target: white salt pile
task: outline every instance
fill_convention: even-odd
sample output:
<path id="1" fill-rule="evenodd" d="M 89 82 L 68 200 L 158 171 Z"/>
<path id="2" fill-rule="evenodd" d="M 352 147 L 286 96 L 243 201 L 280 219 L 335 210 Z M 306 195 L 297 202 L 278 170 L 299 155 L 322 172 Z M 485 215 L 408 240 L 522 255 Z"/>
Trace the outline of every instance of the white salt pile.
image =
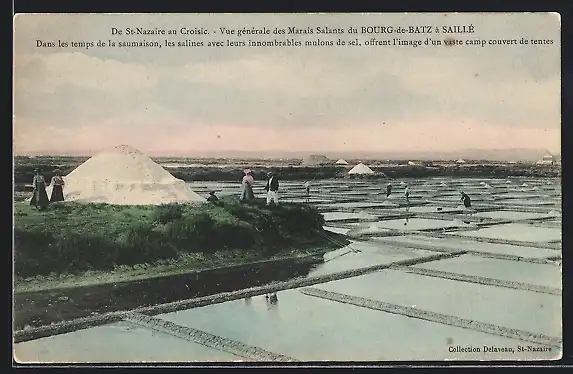
<path id="1" fill-rule="evenodd" d="M 129 146 L 121 145 L 95 155 L 64 177 L 65 184 L 64 195 L 66 201 L 73 201 L 122 205 L 157 205 L 173 203 L 202 203 L 207 200 L 196 193 L 182 180 L 176 178 L 140 151 Z M 48 187 L 48 197 L 51 193 L 51 187 Z"/>

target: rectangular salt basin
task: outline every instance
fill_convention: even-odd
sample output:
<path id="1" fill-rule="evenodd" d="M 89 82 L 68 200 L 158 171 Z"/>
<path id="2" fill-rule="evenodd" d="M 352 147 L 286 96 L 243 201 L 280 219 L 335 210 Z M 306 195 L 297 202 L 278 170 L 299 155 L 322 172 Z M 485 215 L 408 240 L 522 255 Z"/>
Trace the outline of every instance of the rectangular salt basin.
<path id="1" fill-rule="evenodd" d="M 507 211 L 506 211 L 491 211 L 487 212 L 478 212 L 473 216 L 499 219 L 516 220 L 529 219 L 540 218 L 548 216 L 547 214 L 536 213 L 532 212 Z"/>
<path id="2" fill-rule="evenodd" d="M 538 201 L 545 202 L 552 200 L 550 199 L 544 198 L 538 194 L 531 194 L 517 193 L 514 191 L 508 193 L 498 194 L 494 194 L 496 200 L 499 200 L 499 202 L 505 202 L 509 201 L 510 203 L 519 204 L 526 201 L 533 200 L 535 205 Z M 527 202 L 524 204 L 528 204 Z"/>
<path id="3" fill-rule="evenodd" d="M 376 219 L 377 217 L 373 215 L 363 212 L 356 212 L 358 213 L 350 212 L 326 212 L 322 214 L 324 215 L 325 221 L 332 221 L 352 219 Z"/>
<path id="4" fill-rule="evenodd" d="M 312 198 L 308 199 L 304 198 L 285 198 L 282 200 L 286 202 L 299 203 L 306 203 L 307 201 L 310 203 L 330 203 L 334 201 L 332 200 L 322 199 L 316 198 Z"/>
<path id="5" fill-rule="evenodd" d="M 524 205 L 528 206 L 530 205 L 537 206 L 541 206 L 552 205 L 557 204 L 557 202 L 549 201 L 550 200 L 529 199 L 525 200 L 525 199 L 505 199 L 498 201 L 501 203 L 511 205 Z"/>
<path id="6" fill-rule="evenodd" d="M 414 213 L 449 213 L 463 211 L 463 208 L 457 207 L 432 206 L 426 205 L 422 205 L 424 206 L 417 206 L 411 207 L 409 208 L 409 212 Z M 401 210 L 396 210 L 396 213 L 403 213 L 405 212 L 405 208 Z M 438 208 L 442 208 L 439 211 Z"/>
<path id="7" fill-rule="evenodd" d="M 530 242 L 548 242 L 561 240 L 562 236 L 562 229 L 541 227 L 532 225 L 515 223 L 511 223 L 492 226 L 473 231 L 467 231 L 453 232 L 453 234 L 465 236 L 508 240 Z"/>
<path id="8" fill-rule="evenodd" d="M 449 353 L 449 344 L 464 346 L 471 345 L 504 346 L 513 347 L 522 344 L 518 341 L 474 331 L 330 301 L 305 295 L 296 290 L 277 292 L 278 301 L 274 304 L 268 303 L 263 296 L 239 300 L 162 315 L 158 317 L 178 324 L 195 328 L 303 361 L 348 361 L 437 360 L 501 359 L 548 358 L 556 356 L 555 352 L 518 354 L 478 353 Z"/>
<path id="9" fill-rule="evenodd" d="M 324 256 L 326 263 L 318 264 L 309 274 L 309 276 L 315 276 L 336 273 L 351 270 L 364 268 L 376 265 L 389 264 L 393 262 L 426 257 L 435 255 L 435 253 L 430 251 L 414 249 L 392 247 L 387 245 L 372 245 L 368 243 L 355 242 L 350 245 L 327 253 Z M 353 250 L 361 250 L 357 253 L 350 252 Z"/>
<path id="10" fill-rule="evenodd" d="M 215 361 L 222 362 L 245 361 L 243 357 L 236 356 L 229 353 L 201 345 L 163 333 L 141 327 L 125 322 L 121 322 L 112 324 L 96 327 L 15 344 L 14 354 L 17 361 L 23 363 L 95 363 L 186 362 Z"/>
<path id="11" fill-rule="evenodd" d="M 479 257 L 479 256 L 467 254 L 462 256 L 414 265 L 413 267 L 436 270 L 441 271 L 489 278 L 501 280 L 531 284 L 555 288 L 561 288 L 562 276 L 560 268 L 556 266 L 548 264 L 540 264 Z"/>
<path id="12" fill-rule="evenodd" d="M 365 196 L 370 195 L 371 191 L 365 191 L 361 189 L 362 191 L 351 190 L 345 191 L 337 191 L 332 193 L 335 195 L 344 195 L 342 196 L 349 195 L 354 195 Z"/>
<path id="13" fill-rule="evenodd" d="M 413 230 L 434 229 L 443 228 L 447 227 L 450 221 L 446 220 L 429 219 L 419 218 L 403 219 L 398 219 L 386 220 L 370 223 L 365 226 L 372 228 L 381 229 Z M 358 225 L 364 225 L 366 224 L 355 224 Z"/>
<path id="14" fill-rule="evenodd" d="M 384 203 L 374 202 L 346 202 L 342 203 L 339 203 L 335 205 L 341 208 L 359 208 L 378 207 L 382 207 L 386 205 Z"/>
<path id="15" fill-rule="evenodd" d="M 460 318 L 543 334 L 558 338 L 562 337 L 561 318 L 561 296 L 514 289 L 503 288 L 450 280 L 408 273 L 397 270 L 384 269 L 379 272 L 317 285 L 316 288 L 400 305 L 453 316 Z"/>
<path id="16" fill-rule="evenodd" d="M 547 258 L 562 254 L 556 250 L 541 248 L 529 247 L 517 245 L 490 243 L 454 238 L 438 238 L 428 237 L 420 235 L 415 236 L 396 236 L 385 238 L 373 238 L 380 239 L 386 242 L 396 242 L 406 244 L 415 244 L 438 248 L 443 248 L 453 250 L 469 250 L 486 253 L 501 254 L 518 256 L 526 258 Z"/>

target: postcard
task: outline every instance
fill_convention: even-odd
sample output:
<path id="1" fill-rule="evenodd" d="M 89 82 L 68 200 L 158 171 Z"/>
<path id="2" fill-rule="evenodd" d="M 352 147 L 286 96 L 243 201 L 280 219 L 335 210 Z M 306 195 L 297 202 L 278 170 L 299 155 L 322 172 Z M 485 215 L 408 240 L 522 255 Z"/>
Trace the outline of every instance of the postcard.
<path id="1" fill-rule="evenodd" d="M 230 362 L 316 363 L 342 362 L 556 360 L 562 358 L 561 84 L 560 17 L 557 13 L 288 13 L 279 14 L 17 14 L 14 18 L 13 132 L 14 180 L 14 287 L 13 356 L 16 363 L 171 363 L 212 365 Z"/>

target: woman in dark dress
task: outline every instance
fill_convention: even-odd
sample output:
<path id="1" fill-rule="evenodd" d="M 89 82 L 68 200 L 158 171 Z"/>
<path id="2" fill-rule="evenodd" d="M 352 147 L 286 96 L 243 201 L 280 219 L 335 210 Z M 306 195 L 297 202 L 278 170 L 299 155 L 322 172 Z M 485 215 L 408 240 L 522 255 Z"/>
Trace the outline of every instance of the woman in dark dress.
<path id="1" fill-rule="evenodd" d="M 53 177 L 51 181 L 52 191 L 51 195 L 50 200 L 51 203 L 64 201 L 63 188 L 65 184 L 64 180 L 59 170 L 56 170 Z"/>
<path id="2" fill-rule="evenodd" d="M 464 207 L 468 209 L 472 208 L 471 207 L 471 200 L 469 196 L 466 193 L 462 192 L 461 193 L 461 201 L 463 201 Z"/>
<path id="3" fill-rule="evenodd" d="M 33 181 L 33 187 L 34 187 L 32 199 L 30 205 L 34 206 L 39 210 L 44 210 L 48 206 L 49 202 L 46 190 L 46 185 L 45 180 L 39 169 L 35 169 L 35 175 Z"/>

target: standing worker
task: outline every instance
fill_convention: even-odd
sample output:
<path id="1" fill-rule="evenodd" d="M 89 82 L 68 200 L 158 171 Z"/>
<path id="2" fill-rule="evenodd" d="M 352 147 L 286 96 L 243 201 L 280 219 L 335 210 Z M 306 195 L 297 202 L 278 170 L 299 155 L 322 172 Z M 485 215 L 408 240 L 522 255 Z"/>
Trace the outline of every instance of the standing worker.
<path id="1" fill-rule="evenodd" d="M 264 188 L 267 193 L 267 206 L 268 206 L 272 203 L 273 203 L 278 206 L 279 202 L 278 195 L 279 183 L 278 178 L 272 173 L 274 172 L 269 172 L 267 173 L 268 179 L 265 188 Z"/>
<path id="2" fill-rule="evenodd" d="M 469 196 L 465 193 L 462 190 L 461 193 L 461 199 L 459 200 L 463 201 L 464 206 L 466 210 L 472 210 L 471 200 Z"/>
<path id="3" fill-rule="evenodd" d="M 310 181 L 306 181 L 304 185 L 306 194 L 306 200 L 307 204 L 309 202 L 310 194 Z"/>
<path id="4" fill-rule="evenodd" d="M 392 185 L 389 183 L 386 187 L 386 198 L 389 198 L 391 194 L 392 190 Z"/>
<path id="5" fill-rule="evenodd" d="M 410 194 L 409 186 L 407 184 L 406 187 L 404 191 L 404 193 L 407 205 L 406 211 L 409 211 L 410 207 L 410 202 L 409 198 Z"/>
<path id="6" fill-rule="evenodd" d="M 34 186 L 33 195 L 29 205 L 35 206 L 39 211 L 43 210 L 47 207 L 49 203 L 48 196 L 46 190 L 46 185 L 45 180 L 43 176 L 38 168 L 34 169 L 35 175 L 33 179 L 33 188 Z"/>

